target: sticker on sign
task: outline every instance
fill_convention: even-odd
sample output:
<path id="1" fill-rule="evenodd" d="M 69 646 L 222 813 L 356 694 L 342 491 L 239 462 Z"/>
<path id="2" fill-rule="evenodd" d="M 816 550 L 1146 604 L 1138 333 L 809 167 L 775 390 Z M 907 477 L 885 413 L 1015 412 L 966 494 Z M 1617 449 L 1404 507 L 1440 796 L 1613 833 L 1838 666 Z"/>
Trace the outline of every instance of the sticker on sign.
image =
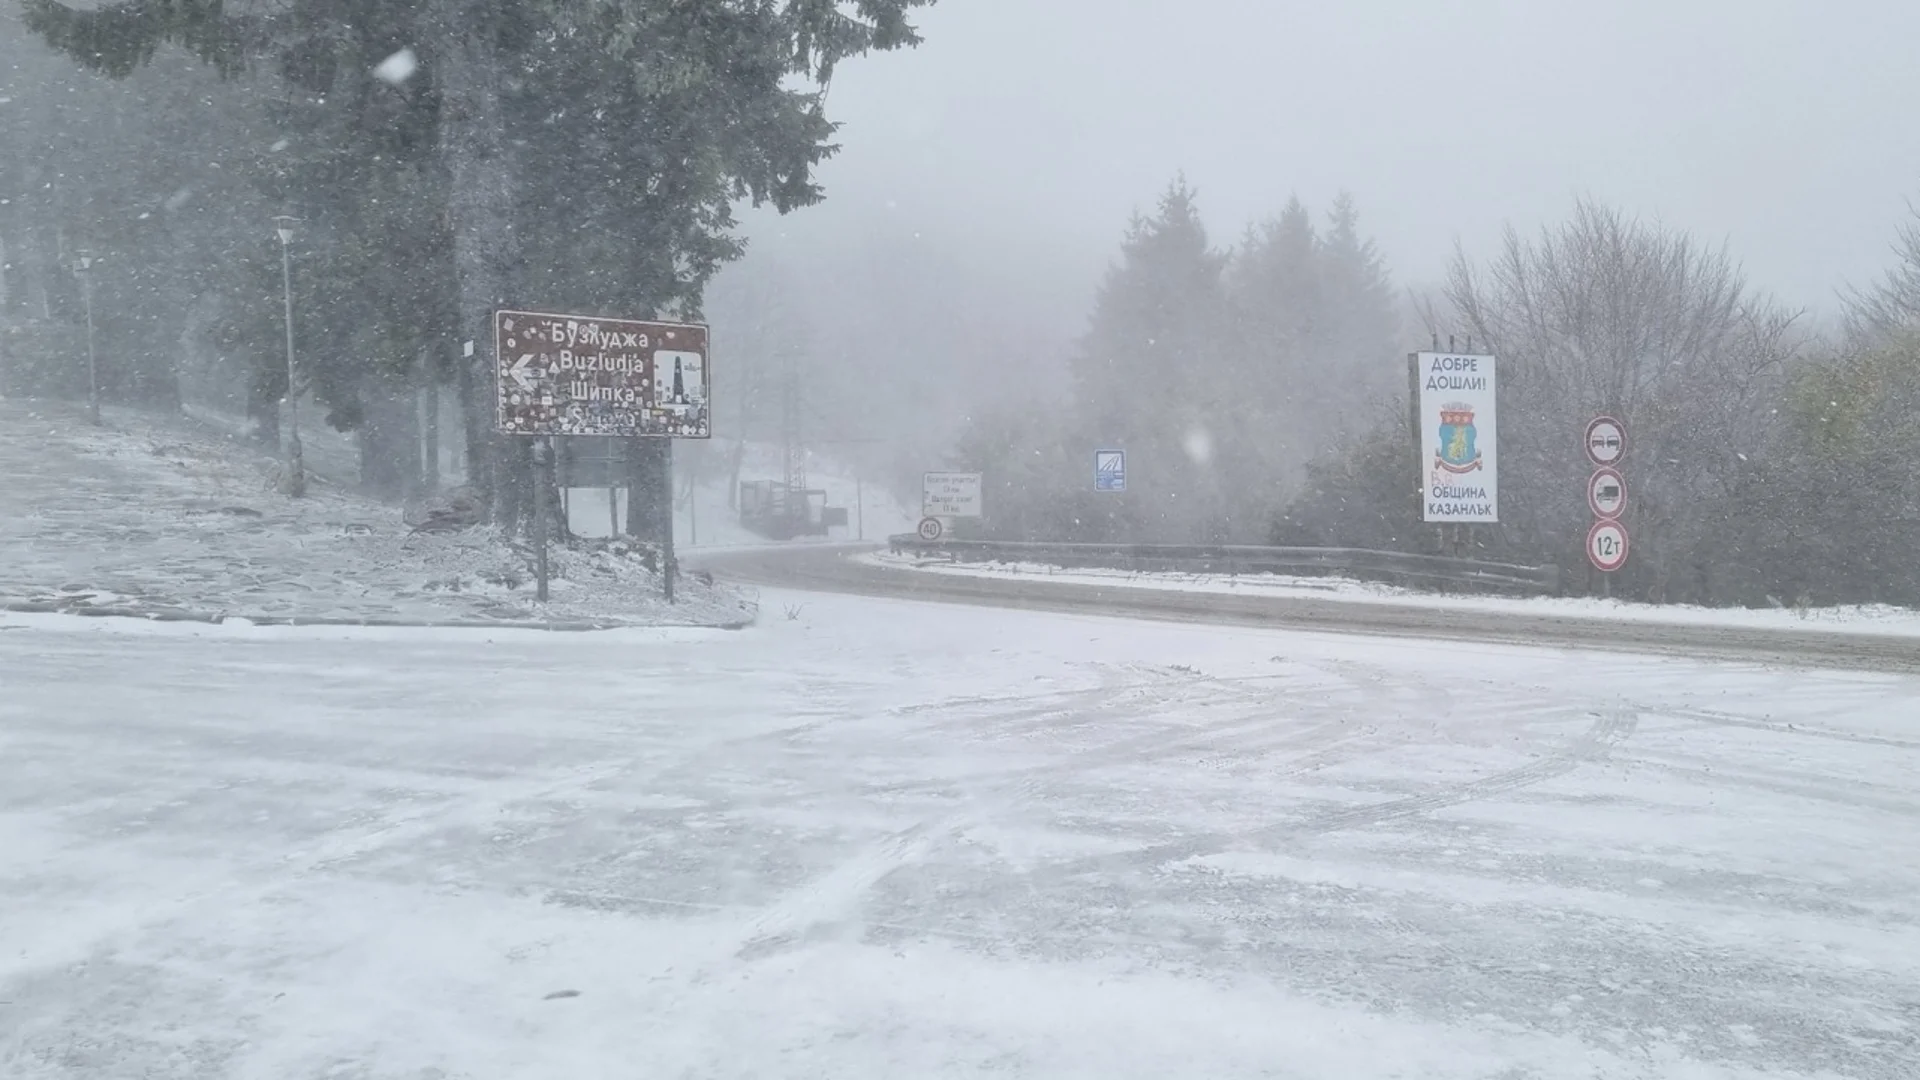
<path id="1" fill-rule="evenodd" d="M 1598 521 L 1591 527 L 1587 540 L 1587 553 L 1594 567 L 1603 572 L 1617 571 L 1623 566 L 1628 556 L 1629 542 L 1625 527 L 1617 521 Z"/>
<path id="2" fill-rule="evenodd" d="M 709 331 L 707 326 L 504 310 L 495 314 L 499 431 L 514 435 L 710 437 Z"/>
<path id="3" fill-rule="evenodd" d="M 932 517 L 977 518 L 982 516 L 982 473 L 928 472 L 923 475 L 923 516 Z"/>

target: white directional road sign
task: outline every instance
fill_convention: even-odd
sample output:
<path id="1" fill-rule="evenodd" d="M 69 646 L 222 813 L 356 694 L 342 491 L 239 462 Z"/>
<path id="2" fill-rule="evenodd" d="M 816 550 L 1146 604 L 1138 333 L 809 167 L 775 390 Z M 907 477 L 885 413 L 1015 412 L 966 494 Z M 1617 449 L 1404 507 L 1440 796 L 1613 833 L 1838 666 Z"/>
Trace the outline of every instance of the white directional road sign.
<path id="1" fill-rule="evenodd" d="M 1627 558 L 1629 547 L 1628 533 L 1620 522 L 1603 520 L 1595 523 L 1590 530 L 1587 540 L 1587 554 L 1594 567 L 1603 572 L 1617 571 L 1623 566 Z"/>
<path id="2" fill-rule="evenodd" d="M 1625 425 L 1611 416 L 1600 416 L 1591 421 L 1585 432 L 1585 449 L 1591 463 L 1597 467 L 1605 467 L 1617 465 L 1624 456 L 1626 445 Z"/>
<path id="3" fill-rule="evenodd" d="M 1594 516 L 1602 520 L 1614 520 L 1620 516 L 1625 506 L 1627 497 L 1625 480 L 1617 470 L 1607 467 L 1601 467 L 1595 471 L 1590 479 L 1588 489 L 1588 502 Z"/>
<path id="4" fill-rule="evenodd" d="M 930 517 L 956 517 L 977 518 L 982 516 L 982 473 L 928 472 L 923 475 L 923 515 Z"/>
<path id="5" fill-rule="evenodd" d="M 1124 492 L 1126 488 L 1126 466 L 1124 450 L 1114 449 L 1096 450 L 1094 468 L 1095 490 L 1102 492 Z"/>

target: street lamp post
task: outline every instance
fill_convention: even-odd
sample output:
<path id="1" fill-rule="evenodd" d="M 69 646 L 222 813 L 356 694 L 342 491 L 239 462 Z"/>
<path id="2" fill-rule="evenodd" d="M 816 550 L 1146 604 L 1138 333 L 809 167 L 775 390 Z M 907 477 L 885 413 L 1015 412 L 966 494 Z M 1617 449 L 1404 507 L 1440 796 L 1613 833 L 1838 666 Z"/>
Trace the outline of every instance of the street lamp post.
<path id="1" fill-rule="evenodd" d="M 75 271 L 81 282 L 86 323 L 86 336 L 88 367 L 88 414 L 90 422 L 98 427 L 101 423 L 99 389 L 90 272 L 93 257 L 88 252 L 80 252 L 75 263 Z"/>
<path id="2" fill-rule="evenodd" d="M 293 226 L 298 219 L 282 215 L 275 218 L 277 235 L 282 246 L 283 262 L 283 292 L 286 339 L 288 442 L 288 493 L 297 498 L 304 494 L 306 485 L 297 411 L 297 385 L 295 379 L 294 335 L 290 269 L 290 244 L 294 234 Z"/>

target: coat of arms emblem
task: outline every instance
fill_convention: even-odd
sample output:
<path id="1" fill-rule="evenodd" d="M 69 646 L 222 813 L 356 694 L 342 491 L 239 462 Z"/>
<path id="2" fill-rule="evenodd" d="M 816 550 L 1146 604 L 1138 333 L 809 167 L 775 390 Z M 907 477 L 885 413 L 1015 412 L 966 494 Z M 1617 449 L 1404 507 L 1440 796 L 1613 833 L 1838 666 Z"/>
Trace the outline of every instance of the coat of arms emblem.
<path id="1" fill-rule="evenodd" d="M 1477 446 L 1473 407 L 1462 402 L 1441 405 L 1435 463 L 1435 469 L 1458 475 L 1480 470 L 1483 464 L 1481 452 Z"/>

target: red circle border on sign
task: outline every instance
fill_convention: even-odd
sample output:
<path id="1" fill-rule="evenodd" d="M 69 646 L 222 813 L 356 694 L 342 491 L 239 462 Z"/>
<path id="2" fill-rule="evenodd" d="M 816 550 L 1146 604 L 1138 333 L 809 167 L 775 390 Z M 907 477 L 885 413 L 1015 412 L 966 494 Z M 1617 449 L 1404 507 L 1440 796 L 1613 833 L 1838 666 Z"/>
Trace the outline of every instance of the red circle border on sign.
<path id="1" fill-rule="evenodd" d="M 1626 483 L 1623 475 L 1616 469 L 1610 466 L 1599 466 L 1590 477 L 1587 492 L 1588 505 L 1594 517 L 1602 522 L 1617 522 L 1624 512 L 1629 500 Z M 1594 493 L 1596 483 L 1603 475 L 1610 476 L 1620 484 L 1622 496 L 1619 508 L 1610 514 L 1603 512 L 1595 500 Z"/>
<path id="2" fill-rule="evenodd" d="M 1596 416 L 1587 426 L 1583 436 L 1583 451 L 1592 465 L 1598 468 L 1610 468 L 1616 466 L 1623 460 L 1629 447 L 1629 443 L 1626 426 L 1618 419 L 1609 415 Z M 1595 430 L 1603 424 L 1611 424 L 1620 432 L 1621 446 L 1619 456 L 1612 462 L 1603 462 L 1595 458 L 1592 452 L 1592 437 Z"/>
<path id="3" fill-rule="evenodd" d="M 1617 572 L 1626 562 L 1630 552 L 1630 538 L 1627 529 L 1617 520 L 1601 520 L 1593 523 L 1587 535 L 1585 547 L 1590 562 L 1596 570 L 1605 573 Z M 1618 530 L 1621 540 L 1621 550 L 1618 560 L 1611 566 L 1602 565 L 1594 553 L 1593 542 L 1596 535 L 1601 529 L 1611 527 Z"/>

